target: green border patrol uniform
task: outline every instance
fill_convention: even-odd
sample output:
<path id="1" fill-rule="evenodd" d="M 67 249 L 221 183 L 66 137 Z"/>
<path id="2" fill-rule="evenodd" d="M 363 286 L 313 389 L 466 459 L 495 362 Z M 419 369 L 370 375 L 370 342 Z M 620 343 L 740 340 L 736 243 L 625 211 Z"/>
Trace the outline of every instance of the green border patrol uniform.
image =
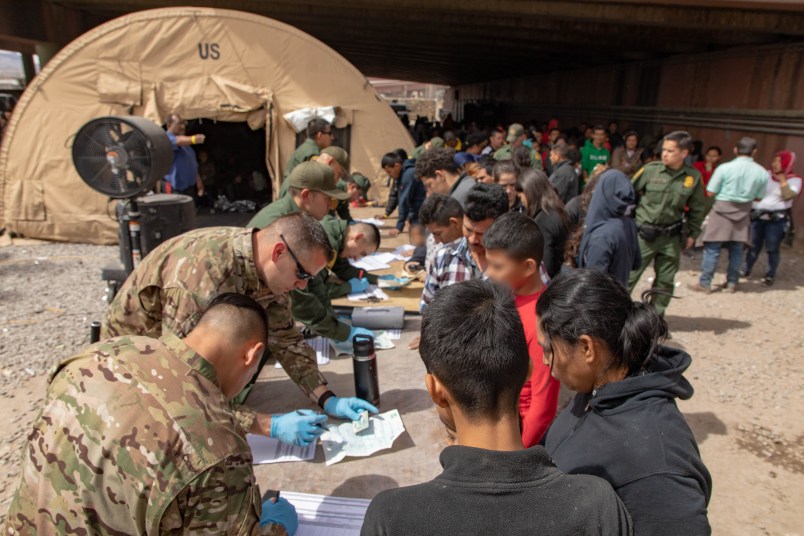
<path id="1" fill-rule="evenodd" d="M 511 144 L 518 140 L 525 132 L 524 127 L 520 124 L 514 123 L 509 126 L 506 140 L 508 144 L 501 147 L 493 153 L 493 158 L 498 161 L 505 160 L 509 160 L 513 158 L 513 150 Z M 537 150 L 530 148 L 530 166 L 534 169 L 543 170 L 543 166 L 540 155 Z"/>
<path id="2" fill-rule="evenodd" d="M 314 161 L 300 163 L 288 178 L 287 183 L 291 186 L 300 190 L 307 189 L 321 192 L 338 200 L 348 200 L 348 194 L 337 189 L 332 168 Z M 293 214 L 301 211 L 291 195 L 287 194 L 261 209 L 249 222 L 245 227 L 265 228 L 282 216 Z"/>
<path id="3" fill-rule="evenodd" d="M 284 175 L 284 179 L 280 187 L 280 197 L 284 195 L 287 189 L 288 178 L 294 169 L 300 164 L 307 161 L 320 154 L 320 149 L 317 143 L 312 138 L 307 138 L 303 143 L 296 148 L 287 163 Z"/>
<path id="4" fill-rule="evenodd" d="M 689 207 L 688 222 L 690 237 L 695 238 L 699 235 L 706 212 L 706 203 L 702 178 L 695 168 L 685 165 L 677 170 L 672 170 L 660 162 L 652 162 L 647 164 L 634 175 L 632 182 L 639 200 L 636 209 L 636 221 L 639 233 L 639 243 L 642 261 L 641 268 L 631 272 L 629 286 L 632 292 L 643 272 L 651 263 L 655 262 L 655 276 L 653 288 L 665 290 L 672 294 L 674 287 L 674 279 L 679 267 L 682 246 L 681 239 L 685 207 Z M 656 295 L 653 302 L 659 315 L 664 315 L 671 296 Z"/>
<path id="5" fill-rule="evenodd" d="M 361 271 L 339 256 L 343 249 L 346 238 L 347 222 L 330 215 L 324 218 L 322 223 L 336 256 L 330 263 L 328 269 L 323 270 L 302 290 L 297 289 L 291 292 L 293 317 L 318 335 L 344 342 L 350 334 L 351 326 L 339 320 L 335 311 L 331 304 L 331 299 L 343 296 L 349 293 L 351 288 L 347 280 L 359 277 Z M 364 277 L 372 284 L 376 284 L 379 278 L 375 275 L 364 273 Z"/>
<path id="6" fill-rule="evenodd" d="M 409 158 L 416 160 L 420 158 L 427 150 L 434 148 L 441 148 L 445 146 L 445 143 L 442 137 L 433 137 L 431 140 L 414 148 Z"/>

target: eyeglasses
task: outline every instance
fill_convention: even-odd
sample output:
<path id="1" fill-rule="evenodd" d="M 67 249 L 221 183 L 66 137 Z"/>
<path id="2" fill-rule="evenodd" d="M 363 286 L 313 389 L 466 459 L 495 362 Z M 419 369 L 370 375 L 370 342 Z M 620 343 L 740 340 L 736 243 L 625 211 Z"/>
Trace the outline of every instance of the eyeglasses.
<path id="1" fill-rule="evenodd" d="M 280 234 L 280 238 L 286 246 L 287 250 L 291 257 L 294 261 L 297 269 L 295 274 L 298 279 L 304 281 L 311 281 L 315 276 L 306 271 L 290 247 L 288 243 L 282 234 Z"/>
<path id="2" fill-rule="evenodd" d="M 333 132 L 331 130 L 329 131 L 322 131 L 322 134 L 327 134 L 325 135 L 333 136 Z"/>

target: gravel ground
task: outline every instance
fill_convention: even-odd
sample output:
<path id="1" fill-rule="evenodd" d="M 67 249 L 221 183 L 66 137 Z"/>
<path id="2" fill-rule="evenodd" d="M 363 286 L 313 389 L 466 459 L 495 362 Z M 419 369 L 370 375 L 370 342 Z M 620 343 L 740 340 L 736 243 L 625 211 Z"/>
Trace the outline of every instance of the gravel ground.
<path id="1" fill-rule="evenodd" d="M 785 249 L 777 285 L 767 289 L 756 279 L 746 281 L 738 294 L 700 295 L 687 290 L 686 284 L 696 281 L 700 259 L 684 258 L 678 278 L 678 296 L 667 312 L 673 338 L 670 344 L 686 349 L 694 358 L 687 376 L 696 390 L 694 398 L 678 403 L 695 434 L 714 481 L 710 518 L 715 534 L 804 535 L 804 419 L 804 393 L 801 388 L 804 377 L 804 285 L 802 253 Z M 4 516 L 18 479 L 19 452 L 44 396 L 46 371 L 53 363 L 76 352 L 88 342 L 89 322 L 102 317 L 105 285 L 100 279 L 100 268 L 117 257 L 117 247 L 28 243 L 0 248 L 0 397 L 0 421 L 9 423 L 5 434 L 0 435 L 0 461 L 7 470 L 0 472 L 0 519 Z M 755 275 L 761 276 L 765 261 L 759 261 Z"/>

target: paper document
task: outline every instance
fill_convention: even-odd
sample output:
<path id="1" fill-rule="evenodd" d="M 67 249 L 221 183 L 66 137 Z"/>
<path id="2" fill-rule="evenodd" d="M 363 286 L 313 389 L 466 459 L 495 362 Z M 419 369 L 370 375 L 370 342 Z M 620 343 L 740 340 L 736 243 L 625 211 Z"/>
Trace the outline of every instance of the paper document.
<path id="1" fill-rule="evenodd" d="M 320 437 L 325 456 L 327 466 L 334 464 L 342 460 L 347 456 L 362 457 L 368 456 L 378 451 L 393 447 L 393 443 L 405 430 L 401 417 L 396 409 L 369 418 L 369 428 L 358 433 L 354 432 L 352 423 L 348 422 L 337 425 L 332 424 L 326 425 L 327 431 Z"/>
<path id="2" fill-rule="evenodd" d="M 388 330 L 373 331 L 375 350 L 382 350 L 395 348 L 392 337 L 388 334 Z M 353 343 L 349 341 L 336 341 L 332 340 L 331 343 L 335 349 L 336 355 L 340 355 L 344 354 L 353 355 Z"/>
<path id="3" fill-rule="evenodd" d="M 359 536 L 364 519 L 370 500 L 336 497 L 298 493 L 281 490 L 281 497 L 287 499 L 296 509 L 299 524 L 295 536 Z"/>
<path id="4" fill-rule="evenodd" d="M 389 299 L 386 293 L 377 286 L 375 285 L 369 285 L 365 291 L 351 294 L 350 293 L 347 297 L 349 301 L 384 301 Z"/>
<path id="5" fill-rule="evenodd" d="M 330 363 L 331 350 L 330 339 L 323 337 L 316 337 L 311 339 L 305 339 L 305 343 L 316 351 L 317 365 L 326 365 Z M 281 369 L 282 367 L 281 362 L 277 361 L 274 368 Z"/>
<path id="6" fill-rule="evenodd" d="M 401 334 L 402 330 L 400 329 L 388 329 L 384 331 L 388 334 L 388 335 L 391 340 L 398 340 L 401 338 Z"/>
<path id="7" fill-rule="evenodd" d="M 381 227 L 385 226 L 385 221 L 377 218 L 366 218 L 364 219 L 359 219 L 353 220 L 358 222 L 365 223 L 377 226 L 377 227 Z"/>
<path id="8" fill-rule="evenodd" d="M 254 434 L 247 434 L 247 440 L 251 448 L 254 464 L 264 464 L 286 462 L 294 462 L 312 460 L 315 454 L 315 443 L 306 447 L 298 447 L 284 443 L 276 439 Z"/>
<path id="9" fill-rule="evenodd" d="M 386 269 L 390 268 L 390 265 L 380 260 L 376 259 L 374 255 L 370 255 L 357 260 L 357 261 L 349 259 L 350 264 L 356 268 L 361 269 L 367 271 L 373 271 Z"/>
<path id="10" fill-rule="evenodd" d="M 406 244 L 398 247 L 393 252 L 396 257 L 401 260 L 407 260 L 411 257 L 416 247 L 410 244 Z"/>

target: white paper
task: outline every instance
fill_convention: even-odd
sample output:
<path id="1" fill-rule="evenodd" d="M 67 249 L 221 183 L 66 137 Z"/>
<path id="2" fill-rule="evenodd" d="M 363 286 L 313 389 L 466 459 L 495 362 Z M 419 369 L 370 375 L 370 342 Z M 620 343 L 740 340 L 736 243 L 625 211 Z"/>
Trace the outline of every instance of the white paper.
<path id="1" fill-rule="evenodd" d="M 382 261 L 377 259 L 375 255 L 370 255 L 357 260 L 348 260 L 353 267 L 367 271 L 376 271 L 390 268 L 390 265 Z"/>
<path id="2" fill-rule="evenodd" d="M 254 464 L 265 464 L 285 462 L 294 462 L 312 460 L 315 454 L 315 443 L 306 447 L 298 447 L 284 443 L 276 439 L 254 434 L 247 434 L 247 440 L 251 448 Z"/>
<path id="3" fill-rule="evenodd" d="M 357 219 L 353 221 L 374 225 L 378 227 L 382 227 L 385 225 L 385 221 L 377 218 L 367 218 L 363 219 Z"/>
<path id="4" fill-rule="evenodd" d="M 328 338 L 322 337 L 317 337 L 310 339 L 305 339 L 305 343 L 316 351 L 317 365 L 326 365 L 330 363 L 331 350 L 330 341 Z M 279 369 L 283 368 L 280 362 L 276 361 L 275 368 Z"/>
<path id="5" fill-rule="evenodd" d="M 397 259 L 405 261 L 409 260 L 412 256 L 413 251 L 415 250 L 415 246 L 410 244 L 406 244 L 398 247 L 393 252 Z"/>
<path id="6" fill-rule="evenodd" d="M 349 498 L 335 497 L 299 493 L 281 490 L 281 497 L 286 499 L 295 507 L 298 517 L 299 524 L 295 536 L 359 536 L 364 519 L 370 500 Z"/>
<path id="7" fill-rule="evenodd" d="M 395 346 L 391 339 L 385 331 L 376 331 L 374 335 L 374 341 L 375 349 L 381 350 L 390 349 L 394 348 Z"/>
<path id="8" fill-rule="evenodd" d="M 399 340 L 401 337 L 402 329 L 388 329 L 384 331 L 388 334 L 388 335 L 391 340 Z"/>
<path id="9" fill-rule="evenodd" d="M 382 262 L 387 264 L 401 259 L 395 253 L 391 252 L 380 252 L 374 254 L 370 256 L 372 258 L 376 261 Z"/>
<path id="10" fill-rule="evenodd" d="M 405 430 L 399 411 L 395 409 L 385 413 L 370 417 L 368 429 L 358 433 L 354 432 L 352 423 L 348 422 L 338 425 L 330 424 L 325 426 L 328 430 L 320 437 L 325 456 L 327 466 L 334 464 L 342 460 L 347 456 L 358 457 L 365 457 L 384 449 L 391 448 L 394 442 Z"/>
<path id="11" fill-rule="evenodd" d="M 374 285 L 369 285 L 365 291 L 348 295 L 347 297 L 349 301 L 361 301 L 365 300 L 370 297 L 377 298 L 384 301 L 389 299 L 387 295 L 378 286 Z"/>

